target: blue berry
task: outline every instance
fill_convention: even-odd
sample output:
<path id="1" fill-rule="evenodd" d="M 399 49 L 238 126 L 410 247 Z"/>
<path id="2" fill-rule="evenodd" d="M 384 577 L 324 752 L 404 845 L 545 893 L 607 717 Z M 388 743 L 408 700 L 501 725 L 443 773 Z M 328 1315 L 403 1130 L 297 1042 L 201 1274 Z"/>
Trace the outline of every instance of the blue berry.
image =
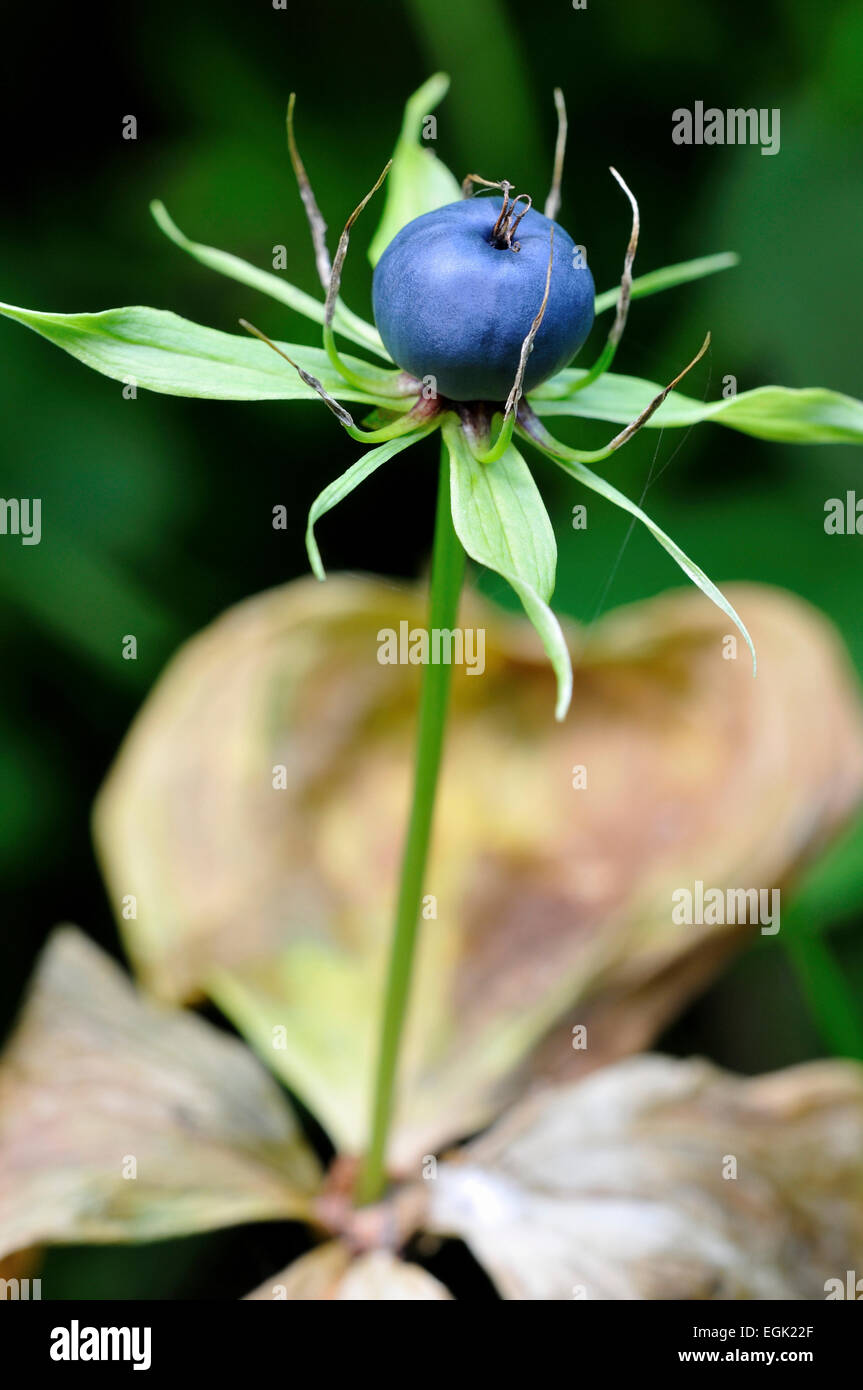
<path id="1" fill-rule="evenodd" d="M 504 402 L 514 382 L 522 343 L 544 297 L 551 229 L 554 224 L 554 258 L 548 303 L 528 361 L 523 389 L 530 390 L 567 365 L 586 340 L 594 319 L 594 281 L 570 235 L 531 207 L 512 231 L 512 245 L 506 245 L 505 230 L 493 233 L 504 203 L 500 197 L 477 197 L 450 204 L 418 217 L 403 227 L 386 249 L 376 267 L 373 284 L 374 315 L 381 337 L 396 365 L 420 379 L 432 376 L 438 394 L 457 401 Z M 524 210 L 518 203 L 515 216 Z"/>

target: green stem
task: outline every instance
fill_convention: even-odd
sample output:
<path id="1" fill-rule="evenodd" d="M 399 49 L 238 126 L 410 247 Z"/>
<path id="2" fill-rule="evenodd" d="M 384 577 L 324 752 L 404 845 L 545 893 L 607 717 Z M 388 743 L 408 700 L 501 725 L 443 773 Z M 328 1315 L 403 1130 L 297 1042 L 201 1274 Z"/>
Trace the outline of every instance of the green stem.
<path id="1" fill-rule="evenodd" d="M 413 798 L 402 861 L 400 884 L 385 995 L 373 1102 L 371 1139 L 357 1190 L 357 1201 L 362 1204 L 378 1200 L 386 1185 L 386 1148 L 393 1110 L 400 1045 L 407 1011 L 420 910 L 447 713 L 451 671 L 449 663 L 424 666 L 418 718 Z M 430 592 L 429 629 L 451 629 L 455 626 L 466 555 L 455 533 L 451 513 L 448 450 L 443 445 L 441 459 Z"/>

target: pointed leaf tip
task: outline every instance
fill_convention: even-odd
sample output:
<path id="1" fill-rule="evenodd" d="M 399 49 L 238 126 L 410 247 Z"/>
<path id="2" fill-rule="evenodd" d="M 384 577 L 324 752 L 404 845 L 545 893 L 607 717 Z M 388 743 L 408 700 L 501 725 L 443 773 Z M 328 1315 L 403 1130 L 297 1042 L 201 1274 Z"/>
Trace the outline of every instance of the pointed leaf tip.
<path id="1" fill-rule="evenodd" d="M 538 488 L 523 458 L 512 444 L 500 458 L 488 463 L 478 462 L 459 423 L 454 417 L 443 429 L 450 455 L 452 515 L 456 532 L 470 558 L 504 577 L 515 591 L 540 638 L 554 670 L 558 689 L 555 718 L 562 721 L 571 701 L 573 676 L 569 650 L 559 623 L 548 604 L 554 589 L 557 553 L 553 530 Z"/>
<path id="2" fill-rule="evenodd" d="M 430 144 L 422 142 L 422 125 L 449 89 L 449 77 L 444 73 L 437 73 L 427 80 L 406 102 L 402 126 L 394 152 L 382 217 L 369 249 L 369 259 L 374 267 L 390 242 L 403 226 L 424 213 L 458 200 L 460 193 L 458 182 L 450 171 L 437 156 Z"/>
<path id="3" fill-rule="evenodd" d="M 582 463 L 566 456 L 566 448 L 553 441 L 553 445 L 561 449 L 560 453 L 536 439 L 531 439 L 533 443 L 569 475 L 643 523 L 658 542 L 672 557 L 687 576 L 713 603 L 731 619 L 743 637 L 751 654 L 753 666 L 753 678 L 757 673 L 757 657 L 752 639 L 745 625 L 734 608 L 705 572 L 634 502 L 605 479 L 588 468 Z"/>

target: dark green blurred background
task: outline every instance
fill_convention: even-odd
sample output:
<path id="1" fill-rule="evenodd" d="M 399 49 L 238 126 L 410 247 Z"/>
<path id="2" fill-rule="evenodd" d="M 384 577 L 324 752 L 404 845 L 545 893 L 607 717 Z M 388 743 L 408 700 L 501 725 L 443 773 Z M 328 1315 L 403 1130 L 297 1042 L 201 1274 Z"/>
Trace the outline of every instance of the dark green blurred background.
<path id="1" fill-rule="evenodd" d="M 7 46 L 2 104 L 4 213 L 0 227 L 0 299 L 41 309 L 72 312 L 145 302 L 232 332 L 242 314 L 278 338 L 316 341 L 307 321 L 197 265 L 165 241 L 147 214 L 148 199 L 159 195 L 186 234 L 269 268 L 274 244 L 288 245 L 290 280 L 318 293 L 306 227 L 285 154 L 284 113 L 288 91 L 297 88 L 300 147 L 326 217 L 336 230 L 389 156 L 406 96 L 435 69 L 449 70 L 454 86 L 438 114 L 438 151 L 458 175 L 476 170 L 545 196 L 555 133 L 552 86 L 565 88 L 571 123 L 561 222 L 588 251 L 598 290 L 616 283 L 628 232 L 628 206 L 606 170 L 614 162 L 641 200 L 640 271 L 726 248 L 742 253 L 738 270 L 635 304 L 617 367 L 654 380 L 670 379 L 712 329 L 713 351 L 688 382 L 690 393 L 719 395 L 722 376 L 733 373 L 740 390 L 770 382 L 863 393 L 860 346 L 863 230 L 863 9 L 856 0 L 813 7 L 811 0 L 716 5 L 705 0 L 592 0 L 579 12 L 566 0 L 417 0 L 302 4 L 154 1 L 88 17 L 78 6 L 32 6 Z M 176 646 L 233 601 L 307 571 L 302 536 L 309 501 L 357 452 L 319 405 L 187 402 L 143 393 L 135 400 L 15 324 L 0 322 L 0 496 L 43 498 L 43 544 L 32 548 L 1 537 L 0 862 L 3 884 L 0 1026 L 5 1029 L 40 944 L 56 920 L 74 920 L 114 951 L 116 933 L 90 848 L 90 803 L 129 722 Z M 615 481 L 638 498 L 653 466 L 646 506 L 716 580 L 766 580 L 804 595 L 833 618 L 863 670 L 859 538 L 824 535 L 824 501 L 862 484 L 858 448 L 785 448 L 705 425 L 692 434 L 645 432 L 615 461 Z M 785 931 L 795 949 L 755 947 L 662 1042 L 752 1072 L 836 1049 L 863 1055 L 862 1016 L 836 994 L 839 971 L 859 1001 L 863 992 L 863 840 L 853 832 L 810 881 Z M 261 1228 L 131 1252 L 69 1251 L 50 1255 L 51 1296 L 236 1297 L 286 1261 L 294 1235 Z M 327 565 L 413 576 L 423 567 L 430 539 L 435 463 L 433 445 L 383 469 L 323 524 Z M 539 465 L 561 545 L 557 607 L 579 618 L 681 582 L 668 556 L 639 532 L 619 555 L 628 527 L 621 514 L 596 501 L 588 530 L 566 544 L 572 489 Z M 769 159 L 753 147 L 678 147 L 671 143 L 671 111 L 703 99 L 706 105 L 781 109 L 781 153 Z M 346 302 L 370 317 L 369 221 L 356 230 L 344 280 Z M 570 422 L 565 437 L 598 444 L 610 427 Z M 121 660 L 123 634 L 138 636 L 138 662 Z M 288 506 L 289 531 L 272 531 L 272 506 Z M 138 141 L 120 138 L 124 115 L 138 117 Z M 502 583 L 486 588 L 509 604 Z"/>

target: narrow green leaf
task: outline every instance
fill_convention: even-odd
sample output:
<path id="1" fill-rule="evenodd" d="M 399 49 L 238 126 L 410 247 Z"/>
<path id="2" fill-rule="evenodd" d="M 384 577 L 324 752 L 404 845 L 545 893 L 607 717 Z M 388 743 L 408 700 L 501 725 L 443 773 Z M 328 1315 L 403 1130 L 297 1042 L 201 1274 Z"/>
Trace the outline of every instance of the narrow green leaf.
<path id="1" fill-rule="evenodd" d="M 230 400 L 319 399 L 313 389 L 303 383 L 296 372 L 264 343 L 246 336 L 228 334 L 196 324 L 173 313 L 141 306 L 119 308 L 92 314 L 56 314 L 24 309 L 0 303 L 0 313 L 34 330 L 97 372 L 119 381 L 132 381 L 139 387 L 169 395 Z M 393 401 L 380 398 L 348 385 L 331 366 L 323 350 L 280 342 L 278 346 L 339 399 L 393 407 Z M 360 371 L 367 365 L 354 358 L 344 359 Z"/>
<path id="2" fill-rule="evenodd" d="M 550 659 L 559 686 L 555 717 L 563 720 L 571 701 L 573 677 L 569 653 L 560 625 L 548 605 L 554 588 L 557 554 L 553 530 L 538 489 L 527 466 L 513 445 L 494 463 L 480 463 L 475 459 L 459 423 L 454 419 L 443 427 L 450 455 L 452 515 L 456 533 L 470 558 L 504 577 L 515 590 Z"/>
<path id="3" fill-rule="evenodd" d="M 765 385 L 728 398 L 704 402 L 673 391 L 645 425 L 650 428 L 682 427 L 709 420 L 758 438 L 785 443 L 863 443 L 863 402 L 824 388 L 797 389 Z M 547 417 L 561 415 L 625 424 L 636 417 L 662 389 L 658 384 L 633 377 L 608 373 L 570 399 L 562 398 L 573 382 L 586 373 L 568 368 L 530 394 L 530 401 L 537 414 Z"/>
<path id="4" fill-rule="evenodd" d="M 258 268 L 234 255 L 188 239 L 175 224 L 160 200 L 153 200 L 150 205 L 152 216 L 163 233 L 177 246 L 203 265 L 236 281 L 268 295 L 319 324 L 324 323 L 324 304 L 275 274 Z M 386 360 L 390 360 L 376 329 L 339 302 L 335 309 L 334 328 L 357 345 L 373 351 Z"/>
<path id="5" fill-rule="evenodd" d="M 317 521 L 351 493 L 381 465 L 395 455 L 417 442 L 437 426 L 433 423 L 424 428 L 392 439 L 365 454 L 339 477 L 329 484 L 314 501 L 309 512 L 306 534 L 306 546 L 311 568 L 319 581 L 327 578 L 313 531 Z"/>
<path id="6" fill-rule="evenodd" d="M 675 286 L 702 278 L 722 270 L 736 266 L 739 262 L 739 256 L 731 251 L 698 258 L 650 272 L 633 280 L 630 298 L 644 297 Z M 599 314 L 613 307 L 616 303 L 620 288 L 616 286 L 595 296 L 595 315 Z"/>
<path id="7" fill-rule="evenodd" d="M 421 143 L 423 123 L 445 95 L 449 86 L 449 77 L 439 72 L 422 85 L 407 102 L 401 132 L 394 151 L 392 168 L 388 177 L 383 215 L 369 249 L 369 260 L 375 266 L 386 247 L 401 228 L 416 217 L 459 199 L 462 194 L 458 182 L 429 146 Z"/>
<path id="8" fill-rule="evenodd" d="M 536 442 L 532 441 L 567 473 L 593 491 L 604 497 L 643 523 L 655 538 L 703 593 L 734 622 L 746 642 L 752 656 L 754 676 L 757 670 L 757 661 L 754 646 L 748 631 L 732 606 L 700 567 L 694 563 L 676 543 L 638 506 L 605 479 L 594 473 L 583 464 L 567 458 Z"/>
<path id="9" fill-rule="evenodd" d="M 814 934 L 784 934 L 784 944 L 794 966 L 800 988 L 807 1002 L 812 1017 L 826 1045 L 835 1055 L 863 1061 L 863 1018 L 853 990 L 825 937 Z"/>

